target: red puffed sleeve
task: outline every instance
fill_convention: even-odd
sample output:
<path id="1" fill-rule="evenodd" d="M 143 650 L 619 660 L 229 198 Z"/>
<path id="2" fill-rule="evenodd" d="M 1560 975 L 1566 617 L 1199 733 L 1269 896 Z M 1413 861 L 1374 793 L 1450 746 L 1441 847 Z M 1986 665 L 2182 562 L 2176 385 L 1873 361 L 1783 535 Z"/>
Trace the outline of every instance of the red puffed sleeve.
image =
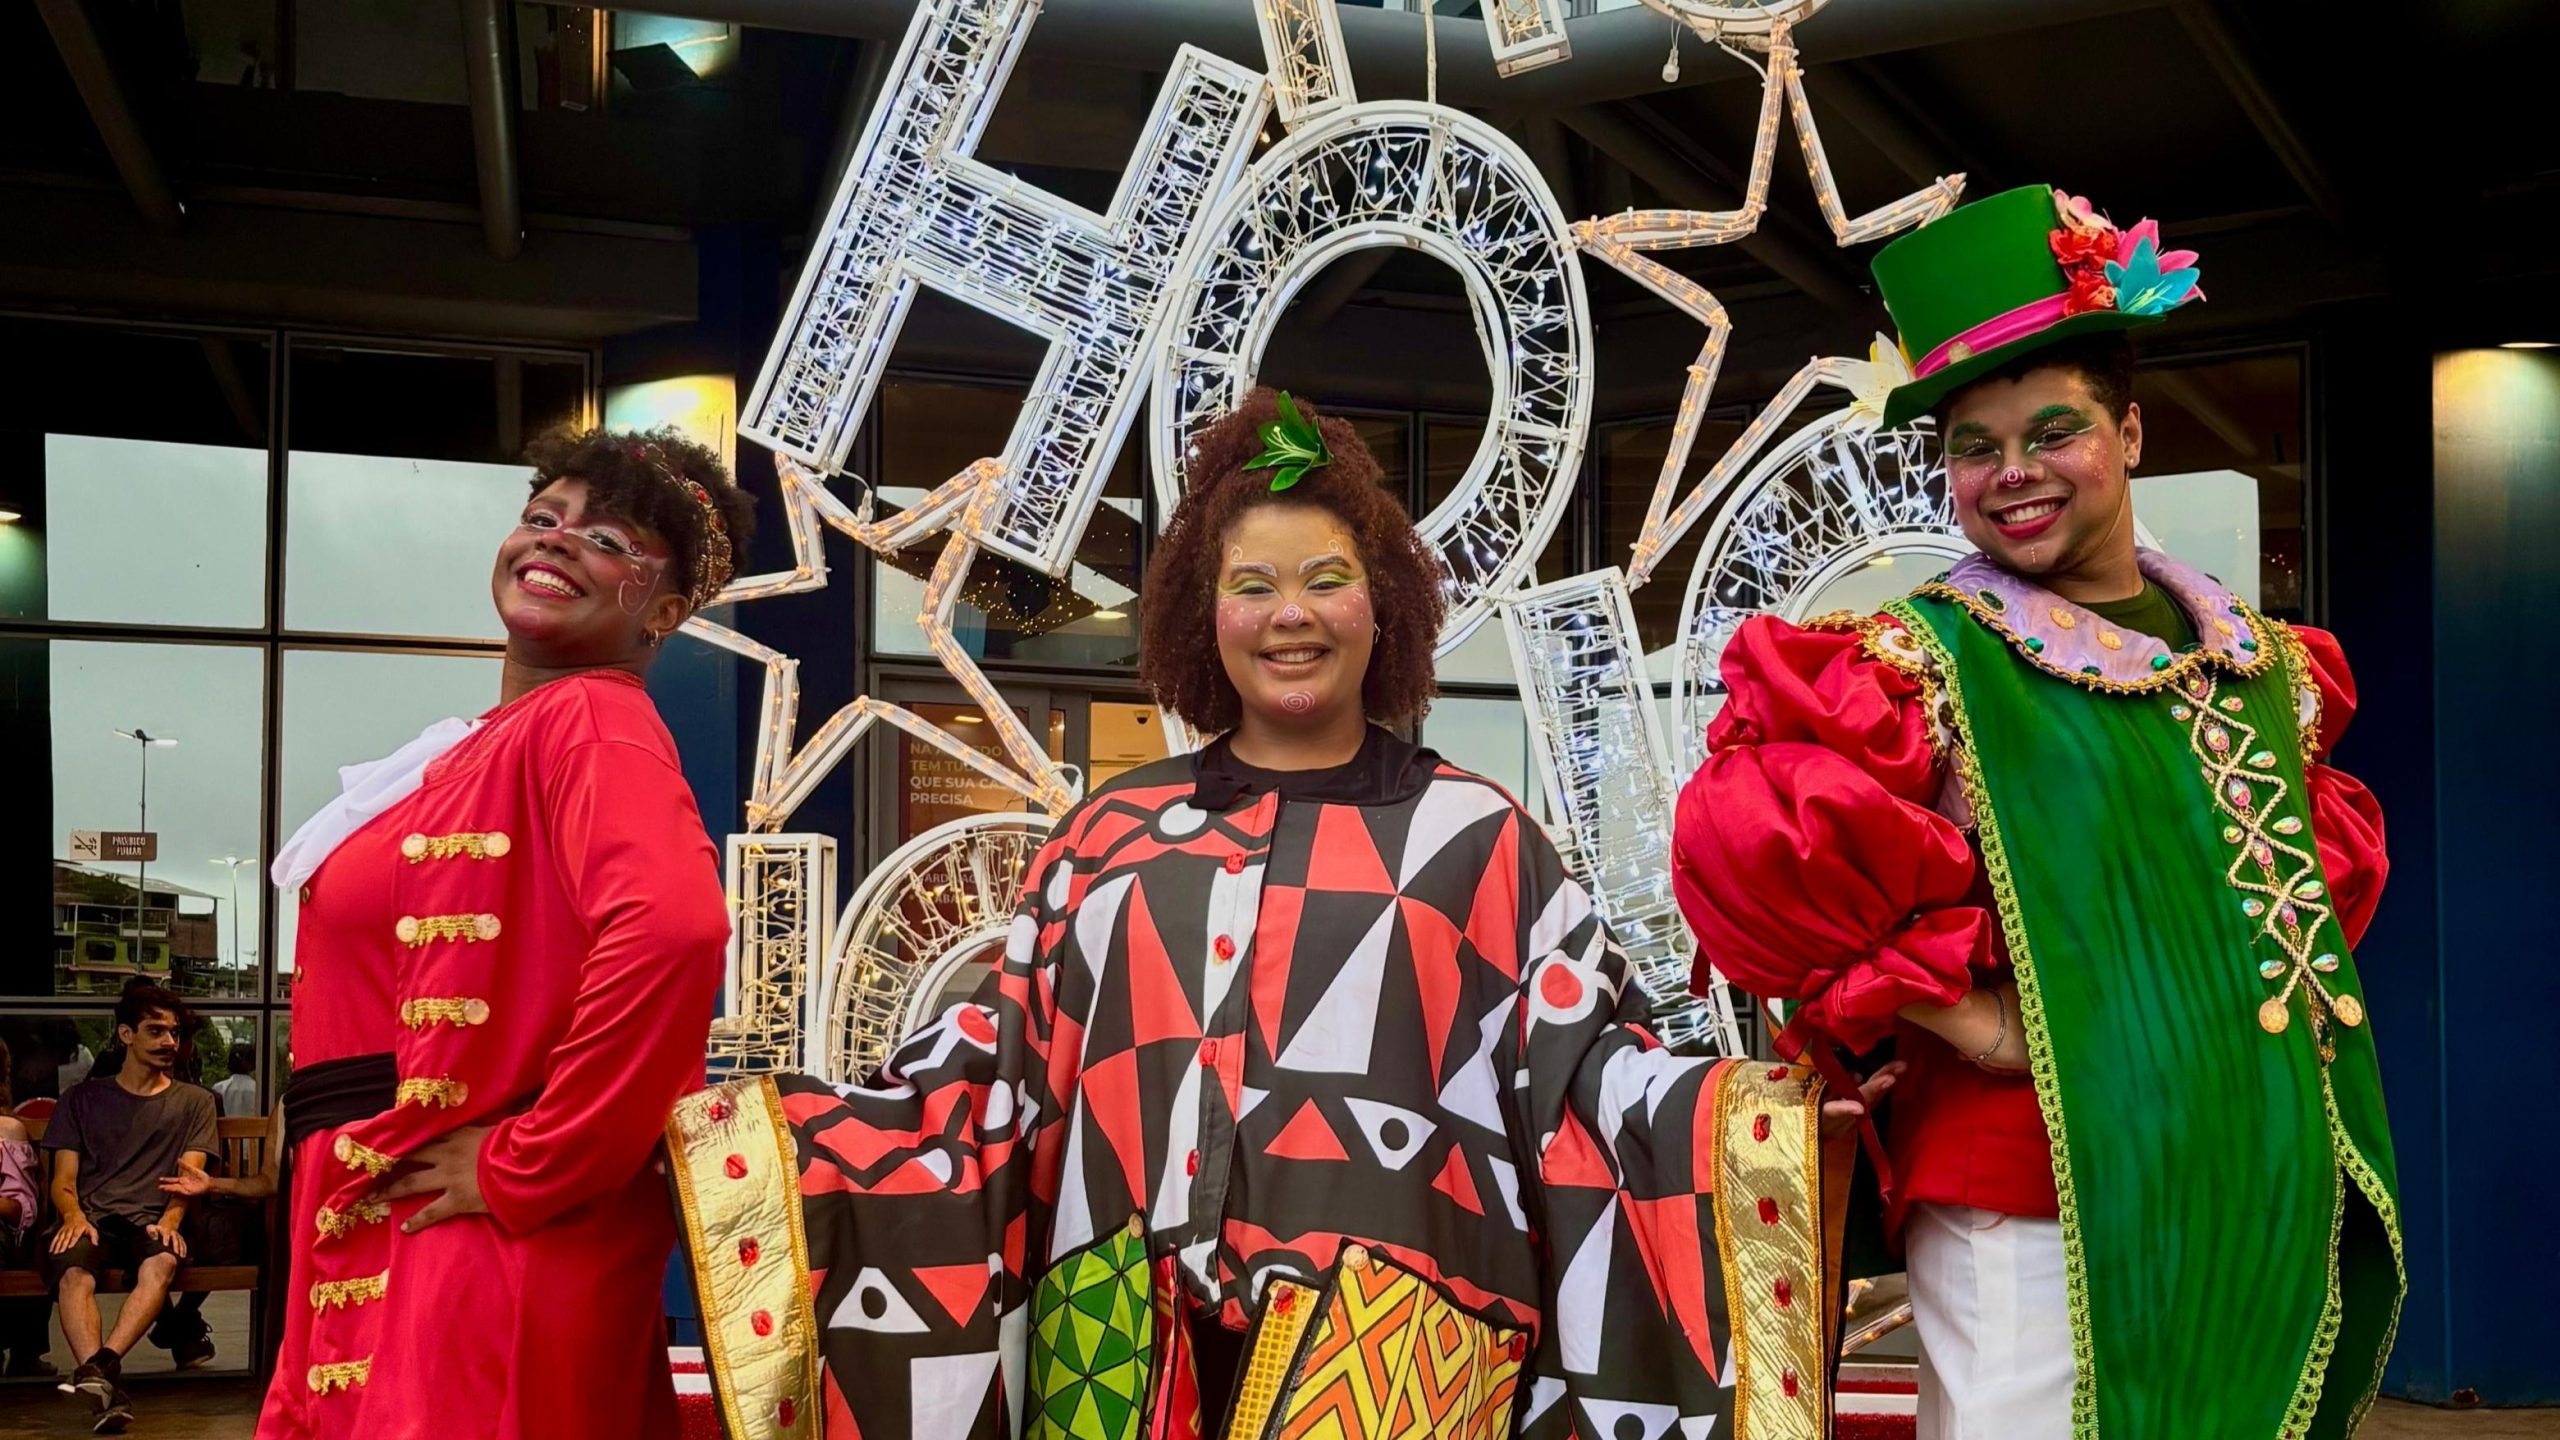
<path id="1" fill-rule="evenodd" d="M 1970 989 L 1970 970 L 1992 963 L 1992 917 L 1968 900 L 1977 862 L 1961 829 L 1932 808 L 1946 777 L 1931 744 L 1919 680 L 1869 651 L 1861 633 L 1802 628 L 1759 616 L 1739 627 L 1721 665 L 1730 698 L 1708 732 L 1709 758 L 1681 793 L 1675 825 L 1675 885 L 1682 910 L 1701 942 L 1699 983 L 1708 962 L 1752 994 L 1807 1002 L 1801 1017 L 1857 1050 L 1889 1035 L 1899 1009 L 1915 1002 L 1950 1005 Z"/>
<path id="2" fill-rule="evenodd" d="M 557 864 L 571 903 L 594 938 L 583 958 L 569 1027 L 552 1051 L 543 1091 L 528 1110 L 497 1123 L 481 1155 L 477 1176 L 488 1211 L 516 1234 L 538 1228 L 572 1207 L 628 1184 L 647 1165 L 674 1102 L 701 1082 L 704 1048 L 724 968 L 730 921 L 716 861 L 687 782 L 666 757 L 624 741 L 592 741 L 573 748 L 544 780 Z"/>
<path id="3" fill-rule="evenodd" d="M 2350 946 L 2359 944 L 2379 901 L 2389 870 L 2383 817 L 2377 801 L 2361 782 L 2324 762 L 2355 713 L 2355 681 L 2336 638 L 2322 629 L 2293 627 L 2306 678 L 2316 690 L 2318 705 L 2314 742 L 2305 758 L 2311 824 L 2341 927 Z"/>

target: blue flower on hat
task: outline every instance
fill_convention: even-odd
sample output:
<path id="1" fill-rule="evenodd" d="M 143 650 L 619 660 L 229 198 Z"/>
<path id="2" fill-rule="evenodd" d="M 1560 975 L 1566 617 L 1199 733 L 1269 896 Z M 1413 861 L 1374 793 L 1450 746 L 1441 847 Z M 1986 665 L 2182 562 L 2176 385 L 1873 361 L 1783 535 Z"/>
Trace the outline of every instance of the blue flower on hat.
<path id="1" fill-rule="evenodd" d="M 2156 315 L 2194 299 L 2200 271 L 2191 263 L 2164 271 L 2155 238 L 2144 234 L 2134 244 L 2130 254 L 2122 263 L 2108 262 L 2104 270 L 2117 295 L 2116 308 L 2121 312 L 2139 315 Z M 2178 252 L 2169 257 L 2172 261 L 2193 261 L 2192 252 Z"/>

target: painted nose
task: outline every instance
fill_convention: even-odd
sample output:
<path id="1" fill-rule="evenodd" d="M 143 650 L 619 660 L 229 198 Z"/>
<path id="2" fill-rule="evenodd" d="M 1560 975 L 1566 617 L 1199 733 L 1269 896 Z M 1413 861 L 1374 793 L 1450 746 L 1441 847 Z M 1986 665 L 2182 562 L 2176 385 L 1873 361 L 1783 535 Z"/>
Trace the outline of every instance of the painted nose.
<path id="1" fill-rule="evenodd" d="M 1285 627 L 1303 626 L 1309 623 L 1311 618 L 1303 607 L 1294 601 L 1284 605 L 1275 618 L 1275 624 Z"/>
<path id="2" fill-rule="evenodd" d="M 2029 478 L 2024 468 L 2012 464 L 2003 470 L 1999 478 L 1999 484 L 2005 489 L 2014 489 L 2025 485 Z"/>

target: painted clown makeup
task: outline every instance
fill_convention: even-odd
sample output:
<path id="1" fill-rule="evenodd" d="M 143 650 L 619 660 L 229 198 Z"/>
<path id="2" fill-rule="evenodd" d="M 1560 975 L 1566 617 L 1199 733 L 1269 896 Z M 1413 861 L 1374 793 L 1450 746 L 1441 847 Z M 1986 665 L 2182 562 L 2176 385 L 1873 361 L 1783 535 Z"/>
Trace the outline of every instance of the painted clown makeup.
<path id="1" fill-rule="evenodd" d="M 1358 716 L 1361 690 L 1377 628 L 1371 593 L 1357 547 L 1330 513 L 1310 506 L 1270 505 L 1250 509 L 1231 527 L 1213 606 L 1221 663 L 1247 711 L 1293 729 L 1312 722 L 1337 723 L 1346 710 Z"/>

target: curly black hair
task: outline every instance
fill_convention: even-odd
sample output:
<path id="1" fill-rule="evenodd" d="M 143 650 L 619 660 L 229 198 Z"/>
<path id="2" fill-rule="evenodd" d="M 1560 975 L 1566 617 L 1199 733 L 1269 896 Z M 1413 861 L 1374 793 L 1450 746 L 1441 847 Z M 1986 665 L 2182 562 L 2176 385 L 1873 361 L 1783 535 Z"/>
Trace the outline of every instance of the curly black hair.
<path id="1" fill-rule="evenodd" d="M 587 503 L 598 511 L 643 526 L 665 539 L 673 550 L 677 593 L 691 595 L 701 580 L 710 516 L 679 480 L 695 481 L 711 498 L 725 527 L 734 569 L 745 558 L 754 527 L 754 499 L 734 483 L 716 453 L 668 425 L 646 431 L 560 430 L 539 438 L 525 452 L 524 461 L 535 468 L 530 490 L 536 494 L 559 479 L 576 477 L 587 484 Z"/>
<path id="2" fill-rule="evenodd" d="M 1318 416 L 1303 398 L 1294 402 L 1317 426 L 1333 459 L 1284 492 L 1270 490 L 1271 471 L 1244 468 L 1263 448 L 1259 432 L 1278 418 L 1276 393 L 1257 387 L 1236 410 L 1196 433 L 1186 459 L 1187 490 L 1152 555 L 1140 594 L 1142 647 L 1139 674 L 1158 702 L 1204 734 L 1232 729 L 1241 717 L 1241 700 L 1219 657 L 1213 599 L 1226 534 L 1245 510 L 1266 504 L 1319 508 L 1337 518 L 1358 545 L 1379 629 L 1362 686 L 1363 711 L 1373 720 L 1392 725 L 1421 718 L 1436 691 L 1434 653 L 1445 615 L 1445 569 L 1398 499 L 1386 487 L 1380 467 L 1347 422 Z"/>

